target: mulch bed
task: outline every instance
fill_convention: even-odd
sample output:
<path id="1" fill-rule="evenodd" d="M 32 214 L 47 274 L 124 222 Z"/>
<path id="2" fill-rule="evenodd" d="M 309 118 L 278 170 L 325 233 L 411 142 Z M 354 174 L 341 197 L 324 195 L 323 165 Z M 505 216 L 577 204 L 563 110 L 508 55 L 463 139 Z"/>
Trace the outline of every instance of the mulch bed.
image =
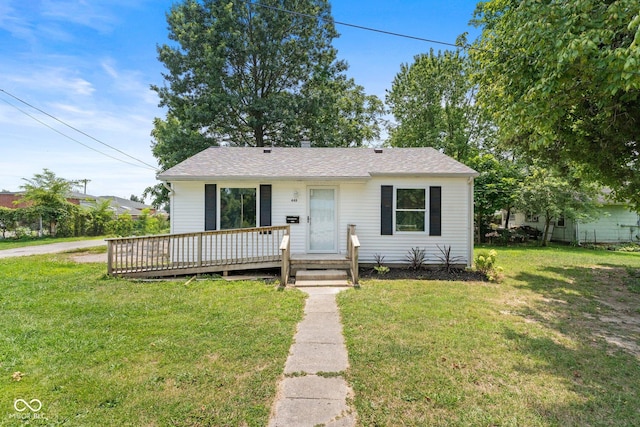
<path id="1" fill-rule="evenodd" d="M 465 281 L 487 281 L 486 275 L 478 272 L 459 269 L 453 269 L 449 272 L 444 269 L 418 269 L 416 270 L 408 268 L 392 268 L 385 274 L 379 274 L 374 268 L 360 268 L 359 273 L 361 279 L 376 279 L 385 280 L 404 279 L 427 280 Z"/>

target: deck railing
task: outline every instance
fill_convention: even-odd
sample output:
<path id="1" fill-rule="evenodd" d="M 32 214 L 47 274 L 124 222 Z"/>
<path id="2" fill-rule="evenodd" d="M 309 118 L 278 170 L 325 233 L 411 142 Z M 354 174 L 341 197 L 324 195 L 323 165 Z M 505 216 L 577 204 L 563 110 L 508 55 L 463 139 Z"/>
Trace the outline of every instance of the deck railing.
<path id="1" fill-rule="evenodd" d="M 350 262 L 350 271 L 353 285 L 356 286 L 359 284 L 359 251 L 360 243 L 358 238 L 355 232 L 355 225 L 351 224 L 348 225 L 347 242 L 347 256 Z"/>
<path id="2" fill-rule="evenodd" d="M 162 276 L 272 267 L 280 267 L 282 258 L 280 246 L 284 236 L 289 234 L 289 226 L 275 226 L 240 229 L 150 236 L 107 239 L 108 247 L 108 274 L 118 276 Z"/>

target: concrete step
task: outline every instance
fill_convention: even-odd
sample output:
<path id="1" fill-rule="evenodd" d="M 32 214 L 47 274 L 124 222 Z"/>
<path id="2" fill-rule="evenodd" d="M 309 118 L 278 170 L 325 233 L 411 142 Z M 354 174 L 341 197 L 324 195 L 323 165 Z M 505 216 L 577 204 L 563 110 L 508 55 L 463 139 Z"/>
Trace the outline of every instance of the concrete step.
<path id="1" fill-rule="evenodd" d="M 301 270 L 296 273 L 295 280 L 295 287 L 312 287 L 349 286 L 346 271 L 340 270 Z"/>
<path id="2" fill-rule="evenodd" d="M 347 280 L 347 272 L 343 270 L 301 270 L 296 272 L 296 280 L 310 281 L 315 280 Z"/>
<path id="3" fill-rule="evenodd" d="M 342 287 L 351 286 L 347 280 L 302 280 L 296 279 L 295 284 L 296 287 Z"/>

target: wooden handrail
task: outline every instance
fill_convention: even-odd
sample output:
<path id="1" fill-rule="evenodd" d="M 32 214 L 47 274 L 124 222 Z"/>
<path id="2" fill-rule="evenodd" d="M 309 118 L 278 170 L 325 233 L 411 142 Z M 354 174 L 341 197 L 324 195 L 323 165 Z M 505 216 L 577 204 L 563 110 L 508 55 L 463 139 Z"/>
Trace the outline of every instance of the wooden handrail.
<path id="1" fill-rule="evenodd" d="M 283 236 L 289 234 L 289 226 L 274 226 L 214 231 L 106 239 L 108 246 L 108 275 L 128 275 L 147 276 L 177 274 L 188 274 L 213 271 L 223 271 L 246 268 L 259 268 L 266 265 L 277 266 L 281 261 L 281 254 L 279 250 L 279 244 Z"/>
<path id="2" fill-rule="evenodd" d="M 351 234 L 350 237 L 350 249 L 351 251 L 349 255 L 350 263 L 350 267 L 353 285 L 358 287 L 359 283 L 359 260 L 358 262 L 360 242 L 356 234 Z"/>
<path id="3" fill-rule="evenodd" d="M 286 287 L 288 283 L 289 279 L 290 271 L 290 236 L 287 234 L 285 234 L 282 239 L 280 246 L 281 256 L 281 287 Z"/>

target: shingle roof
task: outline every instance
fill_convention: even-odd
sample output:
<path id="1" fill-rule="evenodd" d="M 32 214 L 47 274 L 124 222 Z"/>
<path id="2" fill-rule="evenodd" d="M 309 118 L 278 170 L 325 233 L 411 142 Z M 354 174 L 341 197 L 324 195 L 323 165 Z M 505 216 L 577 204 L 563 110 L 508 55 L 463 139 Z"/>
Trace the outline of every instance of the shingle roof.
<path id="1" fill-rule="evenodd" d="M 288 179 L 355 180 L 368 179 L 375 175 L 396 176 L 414 176 L 418 175 L 441 176 L 478 176 L 474 170 L 432 148 L 386 148 L 382 149 L 364 148 L 291 148 L 211 147 L 191 157 L 177 165 L 159 174 L 158 179 L 165 181 L 196 181 L 214 179 L 224 179 L 228 180 L 265 179 L 277 180 Z"/>

